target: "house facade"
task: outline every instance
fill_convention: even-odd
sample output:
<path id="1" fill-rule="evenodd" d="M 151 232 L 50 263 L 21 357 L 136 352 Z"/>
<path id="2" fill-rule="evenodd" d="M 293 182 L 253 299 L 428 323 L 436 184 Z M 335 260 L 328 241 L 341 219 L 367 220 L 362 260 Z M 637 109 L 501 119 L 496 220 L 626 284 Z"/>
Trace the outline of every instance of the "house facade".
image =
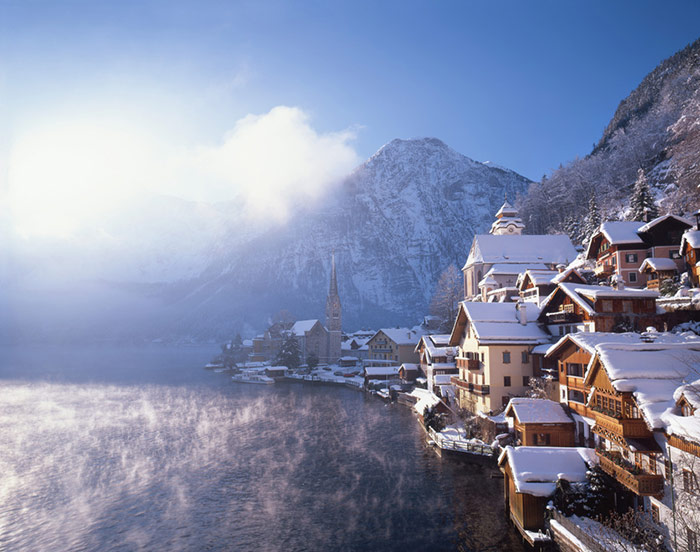
<path id="1" fill-rule="evenodd" d="M 591 238 L 586 253 L 586 258 L 595 260 L 595 275 L 602 279 L 615 275 L 623 280 L 626 285 L 636 288 L 646 287 L 647 276 L 639 270 L 645 258 L 672 259 L 678 270 L 684 269 L 679 249 L 682 233 L 692 226 L 691 222 L 679 216 L 667 214 L 648 222 L 624 221 L 605 222 Z"/>
<path id="2" fill-rule="evenodd" d="M 529 385 L 529 380 L 533 375 L 533 366 L 530 356 L 532 348 L 549 340 L 549 336 L 535 323 L 540 310 L 533 303 L 485 303 L 465 301 L 461 303 L 450 339 L 450 345 L 458 347 L 456 361 L 458 375 L 452 377 L 459 407 L 473 413 L 490 413 L 504 408 L 512 396 L 523 395 Z"/>
<path id="3" fill-rule="evenodd" d="M 444 385 L 443 381 L 438 376 L 449 376 L 447 379 L 458 373 L 455 358 L 457 355 L 457 348 L 449 345 L 450 339 L 450 334 L 433 334 L 422 336 L 414 351 L 418 354 L 420 367 L 422 372 L 426 376 L 428 390 L 432 392 L 436 392 L 436 386 Z"/>
<path id="4" fill-rule="evenodd" d="M 424 333 L 422 330 L 415 328 L 411 329 L 407 328 L 385 328 L 378 331 L 367 341 L 368 353 L 366 364 L 372 366 L 392 365 L 399 366 L 404 363 L 419 363 L 419 355 L 415 351 L 416 345 Z"/>

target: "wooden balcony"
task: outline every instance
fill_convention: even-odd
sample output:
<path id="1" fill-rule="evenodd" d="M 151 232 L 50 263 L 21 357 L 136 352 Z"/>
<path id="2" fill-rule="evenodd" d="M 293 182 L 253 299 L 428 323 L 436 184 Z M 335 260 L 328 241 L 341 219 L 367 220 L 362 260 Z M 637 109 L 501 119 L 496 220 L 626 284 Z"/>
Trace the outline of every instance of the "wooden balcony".
<path id="1" fill-rule="evenodd" d="M 463 380 L 456 376 L 452 376 L 450 382 L 456 387 L 477 395 L 488 395 L 490 392 L 490 385 L 481 385 L 467 382 Z"/>
<path id="2" fill-rule="evenodd" d="M 610 265 L 597 264 L 594 270 L 595 276 L 600 277 L 606 277 L 612 275 L 614 272 L 614 266 Z"/>
<path id="3" fill-rule="evenodd" d="M 595 424 L 606 432 L 618 435 L 624 438 L 641 439 L 654 437 L 642 418 L 616 418 L 594 410 Z"/>
<path id="4" fill-rule="evenodd" d="M 560 323 L 572 323 L 581 321 L 581 317 L 573 312 L 557 311 L 559 312 L 546 313 L 547 323 L 551 324 Z"/>
<path id="5" fill-rule="evenodd" d="M 616 456 L 610 452 L 602 453 L 596 450 L 600 463 L 600 468 L 625 487 L 639 496 L 659 496 L 663 494 L 664 480 L 662 475 L 649 474 L 641 472 L 634 474 L 632 470 L 617 463 L 606 455 Z"/>
<path id="6" fill-rule="evenodd" d="M 478 359 L 474 359 L 461 357 L 456 357 L 456 364 L 458 368 L 462 368 L 470 370 L 477 370 L 481 369 L 481 363 Z"/>

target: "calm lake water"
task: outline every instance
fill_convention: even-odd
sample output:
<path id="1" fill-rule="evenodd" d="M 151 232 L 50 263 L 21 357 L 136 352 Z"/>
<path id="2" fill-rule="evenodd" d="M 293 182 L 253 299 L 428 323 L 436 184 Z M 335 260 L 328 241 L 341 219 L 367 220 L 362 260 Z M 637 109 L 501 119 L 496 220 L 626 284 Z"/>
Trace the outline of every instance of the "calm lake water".
<path id="1" fill-rule="evenodd" d="M 235 384 L 226 376 L 201 369 L 215 352 L 215 348 L 154 346 L 140 348 L 0 349 L 0 550 L 54 551 L 77 550 L 285 550 L 408 550 L 519 551 L 524 548 L 503 514 L 502 480 L 488 477 L 495 467 L 440 458 L 425 446 L 422 432 L 408 408 L 387 404 L 349 388 L 291 383 L 266 386 Z"/>

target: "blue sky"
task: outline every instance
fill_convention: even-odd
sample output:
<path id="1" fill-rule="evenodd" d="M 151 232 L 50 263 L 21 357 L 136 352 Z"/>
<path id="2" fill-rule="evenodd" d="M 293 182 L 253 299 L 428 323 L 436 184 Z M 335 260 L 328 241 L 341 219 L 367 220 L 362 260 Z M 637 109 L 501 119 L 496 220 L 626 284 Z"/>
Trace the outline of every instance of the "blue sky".
<path id="1" fill-rule="evenodd" d="M 18 135 L 53 118 L 110 113 L 111 119 L 128 118 L 184 144 L 214 144 L 248 114 L 265 114 L 277 106 L 297 107 L 308 116 L 308 125 L 320 134 L 353 130 L 352 148 L 362 160 L 393 138 L 436 136 L 470 158 L 493 161 L 536 179 L 560 164 L 589 152 L 620 102 L 658 63 L 700 36 L 700 2 L 604 2 L 330 1 L 179 2 L 175 0 L 142 2 L 0 1 L 0 118 L 6 120 L 0 133 L 0 148 L 11 148 Z"/>

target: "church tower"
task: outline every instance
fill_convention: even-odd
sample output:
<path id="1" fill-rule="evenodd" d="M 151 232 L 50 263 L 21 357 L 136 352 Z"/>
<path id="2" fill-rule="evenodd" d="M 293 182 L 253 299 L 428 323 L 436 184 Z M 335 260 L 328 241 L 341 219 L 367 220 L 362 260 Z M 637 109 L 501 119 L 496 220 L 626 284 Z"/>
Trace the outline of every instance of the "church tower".
<path id="1" fill-rule="evenodd" d="M 326 325 L 329 337 L 328 350 L 329 362 L 337 362 L 341 355 L 342 326 L 341 309 L 341 303 L 338 293 L 336 269 L 334 252 L 332 255 L 330 285 L 326 303 Z"/>
<path id="2" fill-rule="evenodd" d="M 508 203 L 507 198 L 506 197 L 503 205 L 496 214 L 496 220 L 492 225 L 489 233 L 496 235 L 520 235 L 525 226 L 517 210 Z"/>

